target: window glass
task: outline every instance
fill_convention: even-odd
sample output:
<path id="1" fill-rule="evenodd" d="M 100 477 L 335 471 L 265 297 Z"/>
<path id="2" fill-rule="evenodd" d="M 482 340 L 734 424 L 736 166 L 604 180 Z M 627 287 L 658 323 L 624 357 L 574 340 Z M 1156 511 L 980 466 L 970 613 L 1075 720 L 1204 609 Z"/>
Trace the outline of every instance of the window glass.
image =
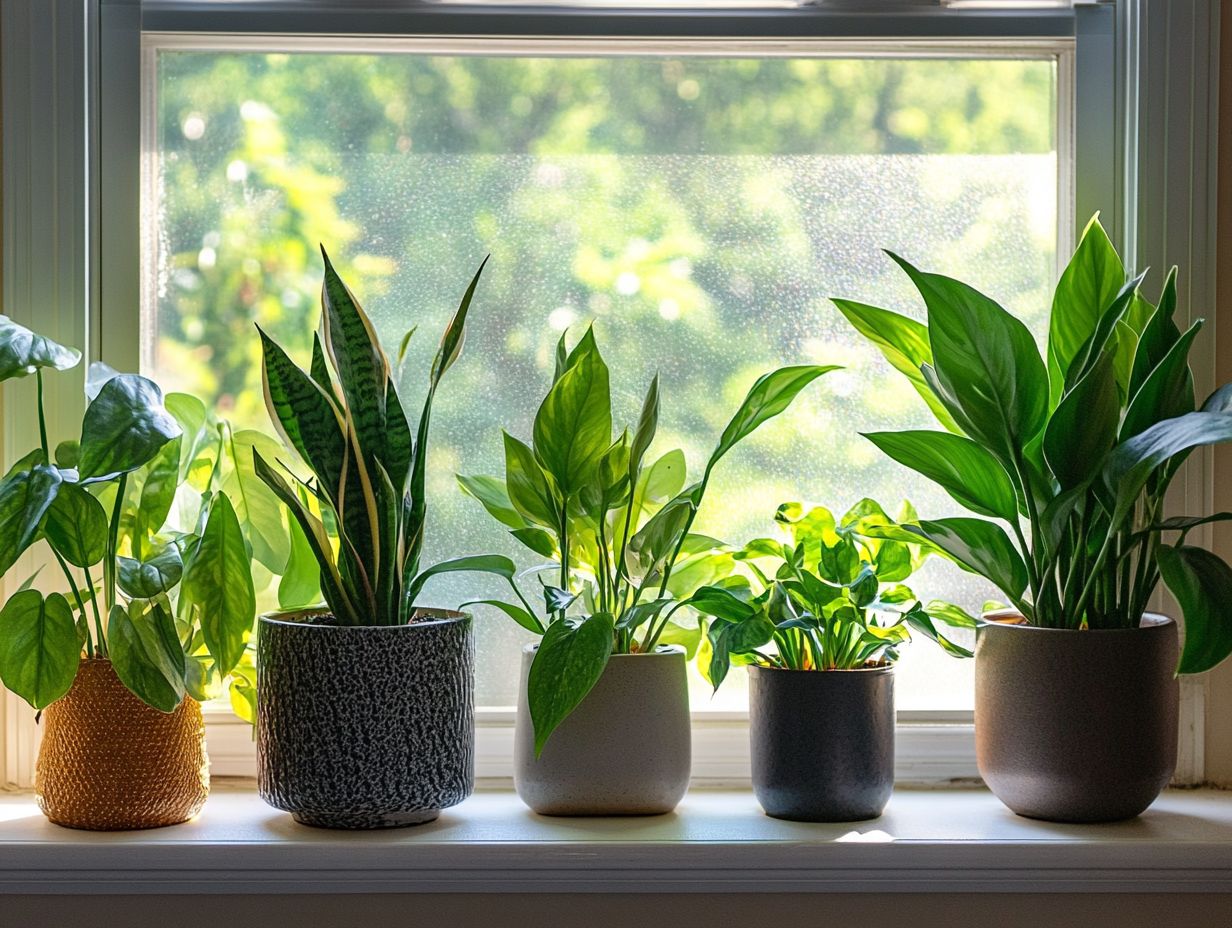
<path id="1" fill-rule="evenodd" d="M 788 414 L 766 426 L 719 465 L 697 529 L 735 543 L 770 532 L 777 504 L 800 499 L 842 510 L 868 495 L 892 509 L 906 495 L 926 517 L 959 512 L 946 495 L 881 456 L 859 432 L 934 424 L 912 389 L 851 331 L 826 297 L 848 296 L 921 316 L 919 300 L 881 248 L 979 285 L 1043 334 L 1058 239 L 1057 67 L 1054 58 L 537 57 L 161 49 L 157 52 L 147 192 L 143 364 L 166 389 L 195 391 L 242 425 L 269 428 L 261 396 L 257 321 L 305 364 L 319 309 L 320 241 L 360 297 L 391 354 L 415 325 L 400 389 L 409 410 L 418 410 L 435 341 L 481 259 L 492 254 L 472 312 L 465 354 L 441 387 L 433 423 L 427 563 L 466 552 L 503 551 L 529 567 L 534 560 L 455 485 L 454 473 L 502 473 L 500 428 L 524 438 L 550 380 L 554 342 L 567 327 L 575 338 L 592 322 L 612 373 L 614 404 L 631 421 L 654 371 L 663 377 L 658 453 L 681 447 L 695 473 L 752 379 L 779 364 L 813 362 L 845 365 L 811 386 Z M 898 685 L 899 709 L 969 709 L 972 668 L 921 642 L 904 650 Z M 522 631 L 495 612 L 477 610 L 480 705 L 513 704 Z M 933 560 L 915 580 L 916 592 L 979 610 L 992 591 L 950 565 Z M 444 606 L 504 592 L 488 578 L 453 574 L 431 581 L 426 600 Z M 735 676 L 713 700 L 697 677 L 698 709 L 739 707 L 745 699 Z"/>

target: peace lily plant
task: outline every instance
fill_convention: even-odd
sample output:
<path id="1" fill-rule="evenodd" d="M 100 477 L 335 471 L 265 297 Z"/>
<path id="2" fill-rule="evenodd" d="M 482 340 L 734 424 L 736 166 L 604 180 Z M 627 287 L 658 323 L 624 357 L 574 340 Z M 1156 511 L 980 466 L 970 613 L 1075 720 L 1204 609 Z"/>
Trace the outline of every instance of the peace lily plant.
<path id="1" fill-rule="evenodd" d="M 731 449 L 769 419 L 784 411 L 805 386 L 835 367 L 812 365 L 785 367 L 758 378 L 726 426 L 697 481 L 686 485 L 684 453 L 675 449 L 649 461 L 646 455 L 655 437 L 660 413 L 659 377 L 652 379 L 637 422 L 614 436 L 608 371 L 591 328 L 570 351 L 563 335 L 557 347 L 552 385 L 535 416 L 530 444 L 504 433 L 505 477 L 463 476 L 460 484 L 524 546 L 552 563 L 538 572 L 542 605 L 536 608 L 509 575 L 517 603 L 484 600 L 541 637 L 529 674 L 527 696 L 533 725 L 535 754 L 540 756 L 550 736 L 596 685 L 613 655 L 650 654 L 666 643 L 696 642 L 697 631 L 672 621 L 697 587 L 717 578 L 724 568 L 722 543 L 691 530 L 715 467 Z"/>
<path id="2" fill-rule="evenodd" d="M 927 322 L 845 299 L 835 305 L 909 380 L 936 416 L 943 429 L 869 433 L 867 437 L 891 458 L 935 481 L 976 516 L 910 521 L 901 528 L 997 586 L 1014 608 L 980 628 L 976 652 L 976 721 L 979 764 L 986 781 L 1009 806 L 1025 815 L 1067 821 L 1101 821 L 1129 817 L 1144 810 L 1168 781 L 1175 766 L 1178 692 L 1174 675 L 1208 671 L 1232 653 L 1232 570 L 1221 558 L 1188 540 L 1195 527 L 1232 517 L 1229 513 L 1169 515 L 1164 508 L 1170 485 L 1194 449 L 1232 440 L 1232 384 L 1198 402 L 1188 356 L 1203 324 L 1199 318 L 1182 331 L 1177 322 L 1177 269 L 1168 273 L 1157 305 L 1140 291 L 1146 273 L 1130 278 L 1102 226 L 1093 218 L 1056 287 L 1043 354 L 1025 325 L 989 297 L 955 279 L 923 271 L 893 254 L 924 300 Z M 1146 612 L 1161 580 L 1181 608 L 1185 634 L 1178 660 L 1176 623 Z"/>
<path id="3" fill-rule="evenodd" d="M 163 394 L 151 380 L 93 365 L 87 383 L 88 402 L 79 436 L 52 446 L 47 432 L 43 396 L 43 370 L 67 370 L 77 365 L 81 355 L 0 316 L 0 381 L 34 374 L 38 383 L 39 445 L 16 462 L 0 484 L 0 574 L 7 575 L 25 551 L 44 541 L 70 592 L 44 594 L 25 581 L 0 610 L 0 676 L 8 688 L 40 710 L 64 696 L 75 680 L 81 658 L 106 658 L 125 687 L 150 707 L 170 714 L 187 695 L 199 701 L 210 698 L 243 657 L 256 612 L 245 526 L 223 487 L 255 484 L 232 454 L 236 442 L 227 425 L 208 416 L 202 402 L 186 394 Z M 245 521 L 253 510 L 242 507 Z"/>

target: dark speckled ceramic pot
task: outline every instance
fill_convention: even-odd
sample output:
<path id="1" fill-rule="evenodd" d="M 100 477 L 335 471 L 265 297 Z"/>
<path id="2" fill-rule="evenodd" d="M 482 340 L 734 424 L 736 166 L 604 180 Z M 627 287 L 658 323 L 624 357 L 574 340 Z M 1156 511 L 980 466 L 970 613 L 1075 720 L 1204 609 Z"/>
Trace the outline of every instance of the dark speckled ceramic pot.
<path id="1" fill-rule="evenodd" d="M 893 790 L 895 713 L 892 666 L 888 664 L 860 669 L 826 671 L 749 667 L 750 738 L 753 792 L 765 811 L 773 817 L 806 822 L 842 822 L 877 818 L 882 812 Z"/>
<path id="2" fill-rule="evenodd" d="M 975 660 L 975 726 L 978 766 L 983 779 L 998 798 L 1019 815 L 1052 821 L 1084 823 L 1113 821 L 1135 817 L 1146 809 L 1170 780 L 1176 765 L 1179 689 L 1175 674 L 1178 658 L 1177 624 L 1161 615 L 1147 615 L 1138 629 L 1085 631 L 1041 628 L 1012 624 L 1005 613 L 988 615 L 978 633 Z"/>
<path id="3" fill-rule="evenodd" d="M 365 829 L 410 825 L 434 820 L 442 809 L 459 803 L 471 793 L 474 779 L 473 636 L 469 614 L 421 609 L 412 623 L 400 626 L 339 627 L 324 623 L 329 617 L 318 610 L 261 617 L 258 644 L 258 786 L 261 797 L 274 807 L 291 812 L 297 822 L 323 827 Z"/>

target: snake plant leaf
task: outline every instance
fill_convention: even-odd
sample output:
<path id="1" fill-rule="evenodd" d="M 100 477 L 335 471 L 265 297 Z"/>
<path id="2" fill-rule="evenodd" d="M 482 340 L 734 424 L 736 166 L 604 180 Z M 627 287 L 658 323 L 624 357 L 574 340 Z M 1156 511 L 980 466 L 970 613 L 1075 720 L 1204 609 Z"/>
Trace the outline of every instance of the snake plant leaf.
<path id="1" fill-rule="evenodd" d="M 892 459 L 918 472 L 937 483 L 960 504 L 978 514 L 1008 520 L 1016 520 L 1018 511 L 1014 487 L 1000 462 L 979 444 L 963 436 L 946 432 L 918 430 L 862 434 Z"/>
<path id="2" fill-rule="evenodd" d="M 215 438 L 213 430 L 206 428 L 209 416 L 204 404 L 200 399 L 190 394 L 171 392 L 164 396 L 164 406 L 179 424 L 182 430 L 179 465 L 181 479 L 187 478 L 191 465 L 198 459 L 204 446 Z"/>
<path id="3" fill-rule="evenodd" d="M 219 674 L 225 676 L 241 660 L 256 614 L 255 595 L 251 573 L 251 561 L 240 524 L 229 498 L 222 492 L 211 498 L 205 529 L 184 567 L 181 596 L 196 608 L 206 647 L 216 663 Z"/>
<path id="4" fill-rule="evenodd" d="M 994 523 L 974 518 L 957 517 L 937 520 L 922 520 L 918 524 L 905 526 L 908 530 L 927 539 L 962 567 L 988 579 L 1019 607 L 1028 581 L 1026 566 L 1004 530 Z"/>
<path id="5" fill-rule="evenodd" d="M 0 611 L 0 678 L 5 686 L 36 709 L 42 709 L 65 694 L 73 684 L 79 663 L 81 647 L 71 609 L 66 599 L 59 593 L 53 593 L 45 598 L 37 590 L 25 589 L 14 594 Z"/>
<path id="6" fill-rule="evenodd" d="M 60 344 L 17 323 L 5 315 L 0 315 L 0 381 L 26 376 L 41 368 L 60 370 L 70 369 L 81 361 L 80 351 Z"/>
<path id="7" fill-rule="evenodd" d="M 784 367 L 761 376 L 753 385 L 727 425 L 710 457 L 707 467 L 707 473 L 734 446 L 748 436 L 762 424 L 786 410 L 803 389 L 819 377 L 840 367 L 836 365 L 800 365 Z"/>
<path id="8" fill-rule="evenodd" d="M 923 272 L 891 252 L 890 256 L 904 269 L 923 297 L 927 307 L 929 340 L 933 354 L 933 367 L 940 383 L 965 414 L 964 431 L 1007 464 L 1021 459 L 1025 445 L 1043 428 L 1049 404 L 1047 372 L 1033 337 L 1024 324 L 991 299 L 966 284 L 941 275 Z"/>
<path id="9" fill-rule="evenodd" d="M 1204 549 L 1192 546 L 1171 547 L 1162 545 L 1158 553 L 1158 562 L 1162 578 L 1179 603 L 1184 617 L 1184 645 L 1177 673 L 1183 674 L 1199 673 L 1212 669 L 1232 654 L 1232 626 L 1227 607 L 1232 600 L 1232 569 L 1220 558 Z"/>
<path id="10" fill-rule="evenodd" d="M 106 552 L 108 523 L 106 511 L 94 496 L 78 485 L 61 482 L 46 514 L 44 532 L 53 549 L 71 565 L 82 568 L 91 566 L 102 560 Z"/>
<path id="11" fill-rule="evenodd" d="M 529 672 L 527 697 L 534 731 L 536 757 L 540 756 L 550 736 L 559 725 L 582 701 L 602 676 L 613 649 L 614 619 L 610 613 L 601 612 L 579 620 L 561 619 L 549 625 L 540 643 Z"/>
<path id="12" fill-rule="evenodd" d="M 62 479 L 57 469 L 41 464 L 14 474 L 0 482 L 0 576 L 6 573 L 26 549 L 36 540 L 45 516 L 60 488 Z"/>
<path id="13" fill-rule="evenodd" d="M 1195 338 L 1202 327 L 1203 321 L 1197 319 L 1185 333 L 1178 338 L 1160 361 L 1143 380 L 1130 402 L 1121 425 L 1120 438 L 1124 440 L 1140 433 L 1157 422 L 1182 415 L 1195 410 L 1194 380 L 1187 360 Z"/>
<path id="14" fill-rule="evenodd" d="M 1065 389 L 1065 375 L 1081 349 L 1095 331 L 1101 317 L 1116 298 L 1125 280 L 1125 270 L 1117 253 L 1096 215 L 1090 220 L 1072 257 L 1061 276 L 1054 293 L 1050 319 L 1047 354 L 1050 391 L 1050 405 L 1055 409 Z"/>
<path id="15" fill-rule="evenodd" d="M 1105 353 L 1101 359 L 1061 400 L 1049 420 L 1044 433 L 1043 446 L 1044 458 L 1063 491 L 1089 482 L 1101 467 L 1108 453 L 1116 443 L 1121 411 L 1120 392 L 1115 373 L 1113 354 Z"/>
<path id="16" fill-rule="evenodd" d="M 611 445 L 612 419 L 608 368 L 595 347 L 577 356 L 551 388 L 540 406 L 533 424 L 533 445 L 535 456 L 554 479 L 562 494 L 567 498 L 579 490 L 590 478 L 602 454 Z"/>
<path id="17" fill-rule="evenodd" d="M 341 406 L 341 401 L 337 394 L 321 342 L 319 333 L 314 332 L 309 374 L 311 378 L 333 402 L 335 406 Z"/>
<path id="18" fill-rule="evenodd" d="M 877 347 L 890 365 L 903 374 L 928 406 L 941 425 L 953 433 L 961 430 L 948 409 L 924 378 L 922 368 L 926 365 L 931 367 L 933 360 L 926 326 L 915 320 L 892 311 L 849 300 L 831 298 L 832 302 L 857 331 Z"/>
<path id="19" fill-rule="evenodd" d="M 183 562 L 179 548 L 174 544 L 168 544 L 145 561 L 121 556 L 117 557 L 118 581 L 121 590 L 127 595 L 134 598 L 149 599 L 162 595 L 168 595 L 180 581 L 183 575 Z"/>
<path id="20" fill-rule="evenodd" d="M 87 407 L 82 426 L 79 472 L 82 479 L 130 472 L 151 461 L 165 444 L 181 435 L 181 427 L 164 406 L 161 389 L 149 379 L 133 374 L 119 374 L 106 382 L 95 399 Z"/>
<path id="21" fill-rule="evenodd" d="M 108 618 L 108 651 L 115 673 L 130 691 L 148 705 L 164 713 L 173 712 L 186 694 L 185 674 L 182 650 L 179 663 L 171 651 L 175 635 L 171 617 L 155 602 L 146 610 L 142 601 L 133 601 L 126 609 L 119 605 L 112 606 Z"/>
<path id="22" fill-rule="evenodd" d="M 414 456 L 413 441 L 408 421 L 394 384 L 392 380 L 386 384 L 385 407 L 385 447 L 382 465 L 386 470 L 396 490 L 400 493 L 404 491 L 410 478 L 410 471 Z"/>

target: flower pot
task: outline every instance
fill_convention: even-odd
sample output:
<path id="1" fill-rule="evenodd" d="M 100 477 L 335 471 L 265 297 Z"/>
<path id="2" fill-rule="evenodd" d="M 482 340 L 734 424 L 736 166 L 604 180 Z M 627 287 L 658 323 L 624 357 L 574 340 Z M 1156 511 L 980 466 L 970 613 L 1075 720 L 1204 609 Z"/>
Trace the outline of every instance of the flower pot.
<path id="1" fill-rule="evenodd" d="M 755 796 L 769 816 L 808 822 L 845 822 L 879 817 L 892 793 L 894 776 L 894 678 L 892 665 L 886 664 L 852 670 L 794 670 L 749 666 L 749 704 L 752 783 Z"/>
<path id="2" fill-rule="evenodd" d="M 992 792 L 1013 811 L 1027 817 L 1062 822 L 1105 822 L 1131 818 L 1145 811 L 1171 779 L 1176 763 L 1179 687 L 1175 675 L 1178 658 L 1178 633 L 1174 621 L 1159 615 L 1147 615 L 1137 629 L 1083 631 L 1040 628 L 1007 622 L 1001 613 L 978 629 L 976 652 L 975 726 L 978 769 Z"/>
<path id="3" fill-rule="evenodd" d="M 53 823 L 75 828 L 106 831 L 151 828 L 181 823 L 198 814 L 209 793 L 209 772 L 201 705 L 188 697 L 169 715 L 148 706 L 121 684 L 108 659 L 83 659 L 68 694 L 47 707 L 42 716 L 43 736 L 36 764 L 35 783 L 37 803 Z"/>
<path id="4" fill-rule="evenodd" d="M 663 814 L 672 811 L 687 792 L 691 767 L 691 735 L 685 651 L 678 647 L 665 647 L 646 654 L 613 655 L 598 682 L 569 716 L 552 733 L 538 759 L 534 752 L 534 734 L 527 701 L 527 680 L 537 647 L 531 644 L 523 650 L 520 692 L 515 731 L 515 788 L 520 798 L 537 814 L 570 816 Z"/>
<path id="5" fill-rule="evenodd" d="M 258 629 L 258 789 L 263 800 L 304 824 L 332 828 L 367 829 L 412 825 L 435 820 L 442 809 L 459 803 L 471 793 L 474 779 L 473 632 L 469 614 L 421 609 L 409 625 L 346 627 L 329 624 L 333 618 L 320 610 L 262 616 Z"/>

